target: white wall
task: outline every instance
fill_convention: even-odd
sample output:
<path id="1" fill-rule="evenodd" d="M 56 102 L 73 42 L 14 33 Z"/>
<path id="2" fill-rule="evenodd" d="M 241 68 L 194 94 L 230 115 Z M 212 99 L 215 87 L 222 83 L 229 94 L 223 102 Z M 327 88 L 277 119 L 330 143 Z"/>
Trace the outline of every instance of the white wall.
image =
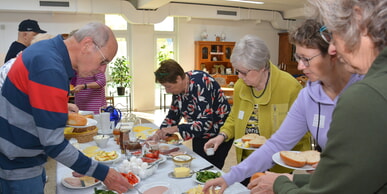
<path id="1" fill-rule="evenodd" d="M 186 71 L 190 70 L 194 68 L 194 41 L 200 40 L 200 34 L 205 29 L 209 35 L 208 40 L 215 40 L 214 34 L 226 33 L 226 41 L 236 41 L 248 34 L 253 34 L 258 36 L 265 40 L 271 52 L 272 63 L 276 64 L 278 59 L 278 30 L 274 29 L 269 22 L 263 21 L 257 24 L 255 21 L 249 20 L 234 21 L 230 20 L 202 19 L 189 19 L 182 17 L 178 19 L 178 42 L 177 59 Z M 130 53 L 131 61 L 133 68 L 133 94 L 132 98 L 134 111 L 140 111 L 152 110 L 155 108 L 154 79 L 153 73 L 156 67 L 154 60 L 155 55 L 153 25 L 145 24 L 132 24 L 130 29 L 131 31 L 127 33 L 132 43 L 128 49 Z M 48 33 L 54 35 L 63 33 L 67 33 L 89 22 L 94 21 L 104 22 L 104 16 L 100 14 L 82 14 L 76 13 L 72 14 L 68 13 L 57 13 L 53 14 L 45 13 L 6 13 L 2 12 L 0 15 L 0 55 L 6 53 L 10 44 L 17 38 L 17 28 L 20 21 L 28 18 L 38 20 L 41 28 L 48 31 Z"/>
<path id="2" fill-rule="evenodd" d="M 200 40 L 200 35 L 203 30 L 206 30 L 209 35 L 208 40 L 214 41 L 215 37 L 214 34 L 226 33 L 226 41 L 237 41 L 245 35 L 248 34 L 253 34 L 260 37 L 265 41 L 269 48 L 271 53 L 272 62 L 277 65 L 278 57 L 278 31 L 273 28 L 269 22 L 256 23 L 255 21 L 241 21 L 219 20 L 196 19 L 178 18 L 178 35 L 177 58 L 176 58 L 185 71 L 194 69 L 194 51 L 194 41 Z M 153 72 L 155 71 L 156 65 L 154 62 L 154 49 L 153 25 L 136 25 L 132 25 L 132 40 L 133 44 L 129 51 L 132 52 L 132 60 L 134 80 L 133 94 L 134 110 L 139 111 L 152 110 L 155 108 L 154 101 L 154 77 Z"/>
<path id="3" fill-rule="evenodd" d="M 104 15 L 88 14 L 61 14 L 39 13 L 10 13 L 12 12 L 6 13 L 2 12 L 4 13 L 0 13 L 0 53 L 6 54 L 11 43 L 17 39 L 18 26 L 21 21 L 25 19 L 32 19 L 37 20 L 41 29 L 46 30 L 48 34 L 54 35 L 71 32 L 71 31 L 80 27 L 89 22 L 93 21 L 104 22 Z"/>

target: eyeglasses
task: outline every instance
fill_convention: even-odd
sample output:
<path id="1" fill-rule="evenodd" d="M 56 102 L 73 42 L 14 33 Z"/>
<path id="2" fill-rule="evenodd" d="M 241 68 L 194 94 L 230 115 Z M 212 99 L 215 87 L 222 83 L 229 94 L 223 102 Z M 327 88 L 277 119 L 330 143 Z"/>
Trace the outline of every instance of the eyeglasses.
<path id="1" fill-rule="evenodd" d="M 103 58 L 103 59 L 100 64 L 101 65 L 106 65 L 111 61 L 107 60 L 107 59 L 102 52 L 100 48 L 96 43 L 96 42 L 93 41 L 93 42 L 95 45 L 95 46 L 99 52 L 100 54 Z"/>
<path id="2" fill-rule="evenodd" d="M 309 67 L 310 65 L 309 61 L 310 61 L 314 58 L 321 55 L 323 53 L 320 53 L 316 55 L 309 58 L 299 56 L 298 54 L 294 53 L 294 57 L 297 62 L 299 63 L 300 59 L 306 67 Z"/>
<path id="3" fill-rule="evenodd" d="M 322 26 L 319 31 L 320 32 L 320 36 L 322 37 L 325 42 L 330 43 L 332 40 L 332 33 L 328 31 L 327 27 L 326 26 Z"/>
<path id="4" fill-rule="evenodd" d="M 248 72 L 243 72 L 239 70 L 236 70 L 236 73 L 242 75 L 243 76 L 247 76 L 247 75 L 251 70 L 246 71 Z"/>

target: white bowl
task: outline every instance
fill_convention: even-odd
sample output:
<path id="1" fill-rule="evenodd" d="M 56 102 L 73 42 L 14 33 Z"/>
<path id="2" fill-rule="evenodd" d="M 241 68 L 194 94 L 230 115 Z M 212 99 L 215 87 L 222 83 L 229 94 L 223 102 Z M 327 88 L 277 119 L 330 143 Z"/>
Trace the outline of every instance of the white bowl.
<path id="1" fill-rule="evenodd" d="M 93 137 L 94 141 L 96 142 L 97 146 L 101 148 L 105 148 L 106 147 L 108 142 L 110 138 L 108 135 L 97 135 Z"/>

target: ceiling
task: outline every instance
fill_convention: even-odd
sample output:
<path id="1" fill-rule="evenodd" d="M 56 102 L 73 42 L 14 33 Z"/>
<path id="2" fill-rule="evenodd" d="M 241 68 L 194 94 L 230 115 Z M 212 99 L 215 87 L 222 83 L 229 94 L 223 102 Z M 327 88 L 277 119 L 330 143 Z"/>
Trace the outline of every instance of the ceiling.
<path id="1" fill-rule="evenodd" d="M 282 14 L 284 18 L 300 18 L 304 17 L 304 13 L 303 8 L 307 0 L 248 0 L 251 1 L 260 1 L 265 3 L 263 4 L 257 4 L 238 2 L 222 0 L 175 0 L 177 1 L 169 0 L 127 0 L 130 2 L 138 9 L 157 9 L 161 7 L 170 3 L 175 4 L 195 4 L 212 5 L 230 7 L 256 9 L 271 10 L 278 11 Z"/>

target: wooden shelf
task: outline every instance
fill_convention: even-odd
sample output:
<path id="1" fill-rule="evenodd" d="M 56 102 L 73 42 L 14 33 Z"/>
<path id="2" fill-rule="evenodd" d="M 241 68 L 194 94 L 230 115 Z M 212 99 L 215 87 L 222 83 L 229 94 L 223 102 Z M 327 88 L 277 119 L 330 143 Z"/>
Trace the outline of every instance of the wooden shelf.
<path id="1" fill-rule="evenodd" d="M 231 54 L 233 49 L 235 45 L 235 42 L 208 41 L 195 41 L 195 70 L 202 70 L 205 68 L 209 74 L 214 75 L 220 75 L 225 78 L 228 85 L 231 81 L 235 82 L 238 78 L 234 73 L 230 60 Z M 226 69 L 231 69 L 231 74 L 226 74 Z"/>
<path id="2" fill-rule="evenodd" d="M 296 60 L 294 59 L 293 54 L 294 52 L 295 54 L 295 46 L 289 43 L 289 39 L 287 31 L 283 33 L 279 33 L 279 47 L 278 64 L 285 64 L 286 68 L 285 72 L 286 71 L 293 75 L 297 75 L 302 74 L 302 71 L 299 71 L 297 68 L 298 64 Z"/>

